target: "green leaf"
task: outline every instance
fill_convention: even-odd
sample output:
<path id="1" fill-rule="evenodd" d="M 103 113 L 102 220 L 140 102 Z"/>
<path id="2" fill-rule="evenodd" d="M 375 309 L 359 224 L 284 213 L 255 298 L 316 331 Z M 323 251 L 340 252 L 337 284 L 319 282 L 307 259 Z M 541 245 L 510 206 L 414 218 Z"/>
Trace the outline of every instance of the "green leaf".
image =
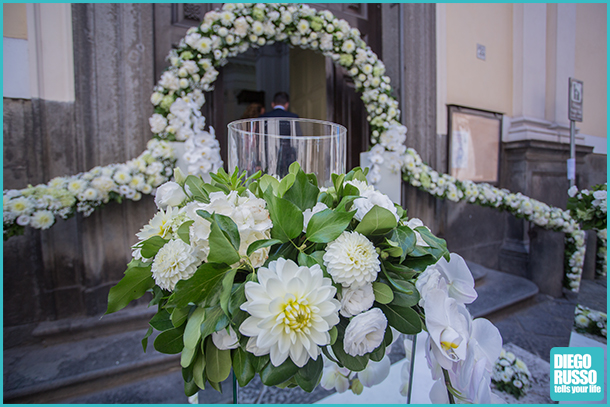
<path id="1" fill-rule="evenodd" d="M 274 177 L 267 174 L 264 174 L 259 181 L 259 185 L 261 192 L 265 192 L 270 186 L 273 193 L 273 194 L 277 194 L 279 190 L 280 181 L 278 180 Z"/>
<path id="2" fill-rule="evenodd" d="M 299 369 L 292 361 L 290 358 L 287 358 L 281 365 L 276 367 L 270 362 L 264 367 L 260 373 L 261 379 L 264 385 L 269 386 L 274 386 L 284 382 L 296 374 Z"/>
<path id="3" fill-rule="evenodd" d="M 281 244 L 282 242 L 281 240 L 275 239 L 261 239 L 263 240 L 258 240 L 252 243 L 248 246 L 247 252 L 247 256 L 249 256 L 254 252 L 259 249 L 272 246 L 276 244 Z"/>
<path id="4" fill-rule="evenodd" d="M 202 179 L 198 177 L 191 175 L 187 175 L 185 183 L 185 188 L 187 188 L 193 198 L 198 201 L 202 202 L 209 203 L 209 196 L 208 192 L 204 190 L 204 183 Z"/>
<path id="5" fill-rule="evenodd" d="M 185 368 L 191 365 L 196 356 L 197 356 L 199 348 L 197 345 L 196 347 L 192 349 L 190 348 L 184 347 L 181 354 L 181 358 L 180 363 L 183 368 Z"/>
<path id="6" fill-rule="evenodd" d="M 319 202 L 325 203 L 327 207 L 332 207 L 334 202 L 332 196 L 326 192 L 321 192 L 318 198 Z"/>
<path id="7" fill-rule="evenodd" d="M 208 308 L 206 311 L 206 317 L 201 325 L 201 337 L 205 338 L 211 334 L 227 326 L 228 320 L 226 316 L 220 307 L 216 306 L 217 307 Z"/>
<path id="8" fill-rule="evenodd" d="M 164 331 L 175 328 L 174 327 L 171 321 L 169 312 L 165 309 L 161 309 L 157 314 L 155 314 L 149 322 L 149 325 L 159 331 Z"/>
<path id="9" fill-rule="evenodd" d="M 148 339 L 151 335 L 153 332 L 153 328 L 149 326 L 147 332 L 141 342 L 142 343 L 143 351 L 146 353 L 148 343 Z"/>
<path id="10" fill-rule="evenodd" d="M 185 222 L 178 228 L 177 233 L 181 240 L 183 240 L 185 243 L 190 245 L 190 236 L 189 234 L 190 226 L 195 222 L 191 220 Z"/>
<path id="11" fill-rule="evenodd" d="M 286 192 L 283 196 L 283 198 L 293 203 L 303 211 L 311 208 L 317 203 L 317 199 L 319 192 L 319 188 L 311 184 L 303 171 L 298 171 L 296 174 L 294 183 Z"/>
<path id="12" fill-rule="evenodd" d="M 180 326 L 186 321 L 191 308 L 191 306 L 185 306 L 187 307 L 178 308 L 174 308 L 174 309 L 171 314 L 170 318 L 174 327 L 178 327 Z"/>
<path id="13" fill-rule="evenodd" d="M 233 269 L 225 274 L 225 276 L 222 281 L 222 290 L 220 296 L 220 307 L 228 317 L 229 316 L 228 305 L 231 294 L 233 283 L 237 269 Z"/>
<path id="14" fill-rule="evenodd" d="M 422 323 L 418 314 L 411 308 L 392 305 L 386 305 L 380 304 L 379 307 L 384 313 L 390 325 L 402 333 L 412 335 L 419 333 L 422 329 Z"/>
<path id="15" fill-rule="evenodd" d="M 375 297 L 375 301 L 381 304 L 387 304 L 391 302 L 394 298 L 394 294 L 391 288 L 383 283 L 377 282 L 373 282 L 373 288 Z"/>
<path id="16" fill-rule="evenodd" d="M 270 364 L 270 357 L 268 354 L 260 357 L 255 357 L 253 363 L 256 372 L 259 373 L 269 364 Z"/>
<path id="17" fill-rule="evenodd" d="M 393 301 L 389 304 L 391 305 L 403 307 L 411 307 L 415 305 L 419 302 L 420 296 L 417 290 L 413 290 L 413 294 L 409 295 L 401 292 L 395 292 Z"/>
<path id="18" fill-rule="evenodd" d="M 156 338 L 154 342 L 154 348 L 158 351 L 162 353 L 171 354 L 176 354 L 181 352 L 184 346 L 183 343 L 183 336 L 184 330 L 183 326 L 178 328 L 174 328 L 160 333 Z"/>
<path id="19" fill-rule="evenodd" d="M 192 381 L 184 381 L 184 390 L 186 397 L 190 397 L 196 394 L 200 389 L 194 381 L 195 380 L 190 380 Z"/>
<path id="20" fill-rule="evenodd" d="M 143 296 L 147 290 L 151 289 L 155 284 L 150 267 L 134 267 L 128 269 L 122 279 L 115 286 L 110 289 L 108 296 L 108 306 L 105 315 L 115 312 L 127 306 L 130 302 Z"/>
<path id="21" fill-rule="evenodd" d="M 168 241 L 159 236 L 154 236 L 142 242 L 141 253 L 142 257 L 147 258 L 151 258 L 155 256 L 158 252 Z"/>
<path id="22" fill-rule="evenodd" d="M 184 345 L 186 348 L 195 349 L 201 337 L 201 331 L 200 327 L 205 317 L 205 312 L 204 308 L 197 307 L 193 312 L 188 319 L 184 333 Z"/>
<path id="23" fill-rule="evenodd" d="M 322 376 L 323 368 L 323 359 L 320 355 L 316 360 L 310 358 L 306 365 L 299 369 L 294 376 L 298 385 L 304 390 L 311 393 L 315 388 L 319 382 Z"/>
<path id="24" fill-rule="evenodd" d="M 397 223 L 395 216 L 388 210 L 377 205 L 374 205 L 372 209 L 366 214 L 358 225 L 355 230 L 360 233 L 366 236 L 377 235 L 382 235 L 390 231 L 396 227 Z"/>
<path id="25" fill-rule="evenodd" d="M 345 178 L 345 174 L 331 174 L 332 182 L 338 197 L 341 197 L 343 192 L 343 182 Z"/>
<path id="26" fill-rule="evenodd" d="M 302 172 L 300 164 L 296 161 L 292 163 L 291 163 L 289 167 L 289 173 L 294 174 L 296 175 L 297 173 Z"/>
<path id="27" fill-rule="evenodd" d="M 255 370 L 249 353 L 240 348 L 238 348 L 232 351 L 232 363 L 235 377 L 238 382 L 240 387 L 244 387 L 254 378 L 255 374 Z"/>
<path id="28" fill-rule="evenodd" d="M 215 346 L 211 338 L 207 340 L 205 357 L 206 361 L 206 370 L 208 381 L 219 383 L 228 378 L 231 370 L 231 350 L 220 350 Z"/>
<path id="29" fill-rule="evenodd" d="M 422 238 L 426 243 L 432 247 L 437 249 L 439 253 L 431 253 L 436 257 L 437 261 L 441 257 L 445 257 L 448 262 L 450 260 L 449 256 L 449 252 L 447 249 L 447 245 L 445 240 L 437 237 L 432 234 L 429 229 L 424 226 L 419 226 L 414 229 L 419 232 Z"/>
<path id="30" fill-rule="evenodd" d="M 342 234 L 349 225 L 356 211 L 348 212 L 342 212 L 334 211 L 331 209 L 324 209 L 324 210 L 313 215 L 310 220 L 307 226 L 306 233 L 307 239 L 312 242 L 319 243 L 327 243 L 333 241 Z"/>
<path id="31" fill-rule="evenodd" d="M 295 205 L 293 203 L 282 198 L 275 197 L 272 193 L 265 192 L 265 200 L 267 201 L 271 219 L 273 223 L 272 234 L 273 238 L 278 239 L 282 242 L 287 242 L 297 237 L 301 234 L 303 227 L 303 212 Z"/>
<path id="32" fill-rule="evenodd" d="M 159 287 L 159 286 L 155 285 L 152 289 L 153 297 L 149 304 L 149 307 L 152 306 L 160 304 L 164 297 L 164 290 Z"/>
<path id="33" fill-rule="evenodd" d="M 279 186 L 277 195 L 279 196 L 277 197 L 283 197 L 286 192 L 292 186 L 295 181 L 296 177 L 295 174 L 289 173 L 281 180 Z"/>
<path id="34" fill-rule="evenodd" d="M 385 356 L 386 352 L 386 346 L 384 341 L 382 341 L 382 343 L 374 350 L 370 353 L 370 360 L 377 362 L 381 361 Z M 391 331 L 390 327 L 386 328 L 386 331 L 389 330 Z"/>
<path id="35" fill-rule="evenodd" d="M 204 263 L 199 267 L 195 273 L 190 279 L 178 281 L 175 287 L 174 292 L 168 303 L 170 305 L 174 305 L 179 308 L 184 307 L 190 302 L 197 303 L 208 296 L 214 293 L 218 285 L 221 281 L 229 267 L 223 264 L 209 263 Z"/>
<path id="36" fill-rule="evenodd" d="M 193 379 L 199 388 L 205 389 L 205 381 L 204 372 L 206 365 L 206 356 L 198 351 L 197 356 L 193 365 Z"/>
<path id="37" fill-rule="evenodd" d="M 343 197 L 340 202 L 335 209 L 335 211 L 344 212 L 346 212 L 348 207 L 350 207 L 352 202 L 360 196 L 356 195 L 349 195 Z M 332 205 L 326 205 L 330 207 Z"/>
<path id="38" fill-rule="evenodd" d="M 234 221 L 230 217 L 214 213 L 213 215 L 213 219 L 216 223 L 220 229 L 227 238 L 235 250 L 239 251 L 240 245 L 240 236 L 238 228 Z"/>
<path id="39" fill-rule="evenodd" d="M 215 389 L 217 392 L 222 393 L 222 388 L 221 383 L 212 381 L 209 380 L 209 377 L 208 380 L 208 381 L 213 389 Z"/>
<path id="40" fill-rule="evenodd" d="M 400 264 L 395 264 L 391 262 L 386 260 L 387 261 L 383 261 L 383 264 L 386 269 L 387 270 L 397 274 L 404 280 L 409 280 L 414 277 L 418 273 L 412 269 L 404 265 Z"/>
<path id="41" fill-rule="evenodd" d="M 402 263 L 408 254 L 415 248 L 416 240 L 416 235 L 409 227 L 405 226 L 398 226 L 394 231 L 390 240 L 391 240 L 399 244 L 402 249 L 402 253 L 400 256 L 400 263 Z"/>
<path id="42" fill-rule="evenodd" d="M 421 257 L 413 258 L 413 251 L 405 260 L 403 264 L 407 267 L 418 272 L 422 272 L 429 266 L 434 264 L 439 260 L 434 258 L 431 254 L 427 254 Z"/>
<path id="43" fill-rule="evenodd" d="M 216 263 L 221 263 L 232 264 L 237 262 L 241 259 L 237 249 L 236 250 L 230 241 L 220 228 L 217 223 L 213 222 L 211 228 L 209 239 L 209 243 L 210 251 L 208 257 L 208 261 Z"/>
<path id="44" fill-rule="evenodd" d="M 336 342 L 338 333 L 336 326 L 333 326 L 329 332 L 330 338 L 330 343 L 328 344 L 332 345 Z"/>

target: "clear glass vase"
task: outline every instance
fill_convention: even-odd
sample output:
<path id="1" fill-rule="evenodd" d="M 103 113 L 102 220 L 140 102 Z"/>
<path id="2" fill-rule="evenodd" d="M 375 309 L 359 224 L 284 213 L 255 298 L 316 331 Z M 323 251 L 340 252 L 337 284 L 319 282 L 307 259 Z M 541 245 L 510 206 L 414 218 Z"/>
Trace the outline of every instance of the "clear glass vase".
<path id="1" fill-rule="evenodd" d="M 249 176 L 260 170 L 269 175 L 275 175 L 281 178 L 287 174 L 290 164 L 297 161 L 306 173 L 316 173 L 319 185 L 328 187 L 332 185 L 331 173 L 345 173 L 346 147 L 346 139 L 347 131 L 345 127 L 335 123 L 317 120 L 294 118 L 260 118 L 238 120 L 228 124 L 228 168 L 231 173 L 237 166 L 241 171 L 246 170 Z"/>

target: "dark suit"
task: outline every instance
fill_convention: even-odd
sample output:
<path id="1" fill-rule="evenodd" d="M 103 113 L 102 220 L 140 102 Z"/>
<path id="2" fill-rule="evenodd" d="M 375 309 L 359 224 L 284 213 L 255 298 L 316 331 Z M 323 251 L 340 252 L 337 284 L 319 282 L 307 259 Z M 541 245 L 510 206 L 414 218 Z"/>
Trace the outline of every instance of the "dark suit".
<path id="1" fill-rule="evenodd" d="M 280 142 L 280 147 L 278 152 L 279 158 L 279 175 L 282 176 L 287 175 L 289 166 L 292 162 L 296 161 L 296 150 L 290 145 L 290 141 L 286 139 L 282 139 Z M 285 110 L 280 108 L 276 108 L 271 111 L 265 113 L 259 116 L 259 118 L 300 118 L 297 114 Z M 279 129 L 282 136 L 287 136 L 291 134 L 290 129 L 290 121 L 280 121 Z M 297 122 L 297 127 L 296 129 L 297 135 L 302 135 L 300 127 Z"/>

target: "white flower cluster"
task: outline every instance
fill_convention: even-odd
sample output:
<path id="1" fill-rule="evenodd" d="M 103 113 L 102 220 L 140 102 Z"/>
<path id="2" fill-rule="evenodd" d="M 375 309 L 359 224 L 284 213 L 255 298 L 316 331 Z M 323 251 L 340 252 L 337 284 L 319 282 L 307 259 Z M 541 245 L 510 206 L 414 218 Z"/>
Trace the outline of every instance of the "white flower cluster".
<path id="1" fill-rule="evenodd" d="M 412 185 L 428 192 L 438 197 L 456 202 L 463 201 L 507 211 L 518 217 L 524 218 L 536 225 L 548 229 L 566 233 L 566 247 L 571 247 L 571 250 L 566 250 L 566 260 L 570 267 L 565 269 L 569 287 L 574 291 L 578 291 L 585 253 L 584 234 L 577 221 L 571 216 L 569 212 L 549 205 L 519 193 L 513 193 L 506 189 L 501 189 L 486 183 L 475 183 L 471 181 L 460 181 L 449 175 L 439 173 L 424 163 L 418 153 L 413 148 L 408 148 L 404 157 L 404 171 L 403 178 Z"/>
<path id="2" fill-rule="evenodd" d="M 211 222 L 198 214 L 201 210 L 226 216 L 232 219 L 238 227 L 240 239 L 239 256 L 246 257 L 248 245 L 258 240 L 270 238 L 270 230 L 273 226 L 264 200 L 256 197 L 248 190 L 245 196 L 239 196 L 236 190 L 227 194 L 220 192 L 214 192 L 209 195 L 210 203 L 204 203 L 196 201 L 188 202 L 188 188 L 184 189 L 177 183 L 170 181 L 158 187 L 155 201 L 160 211 L 137 234 L 139 241 L 133 248 L 133 257 L 144 262 L 152 262 L 152 273 L 156 283 L 162 288 L 172 291 L 179 280 L 185 280 L 192 276 L 201 263 L 207 261 L 209 250 L 209 240 L 211 229 Z M 141 251 L 142 243 L 155 236 L 157 236 L 170 241 L 162 247 L 154 258 L 143 258 Z M 259 267 L 263 265 L 268 256 L 269 248 L 262 248 L 253 252 L 247 259 L 253 267 Z M 178 230 L 186 221 L 193 221 L 188 230 L 189 238 L 188 244 L 179 236 Z"/>
<path id="3" fill-rule="evenodd" d="M 597 242 L 596 265 L 596 273 L 600 276 L 606 277 L 607 273 L 607 229 L 605 228 L 597 231 Z"/>
<path id="4" fill-rule="evenodd" d="M 527 365 L 520 359 L 515 356 L 512 352 L 507 352 L 502 348 L 500 356 L 496 361 L 494 366 L 492 379 L 497 388 L 502 391 L 507 392 L 518 398 L 526 394 L 527 390 L 531 387 L 532 377 Z"/>
<path id="5" fill-rule="evenodd" d="M 19 190 L 5 190 L 3 196 L 4 234 L 15 232 L 15 228 L 21 228 L 28 226 L 39 229 L 48 229 L 54 224 L 56 218 L 65 219 L 78 212 L 88 217 L 96 208 L 113 200 L 129 199 L 135 201 L 140 200 L 143 194 L 151 194 L 157 186 L 168 180 L 171 175 L 175 161 L 173 150 L 167 141 L 151 140 L 147 145 L 147 149 L 138 157 L 123 164 L 114 164 L 104 167 L 98 166 L 86 172 L 68 177 L 56 177 L 46 184 L 42 184 Z"/>
<path id="6" fill-rule="evenodd" d="M 416 285 L 421 297 L 420 304 L 424 309 L 426 317 L 426 326 L 429 336 L 426 345 L 426 356 L 435 384 L 432 388 L 430 397 L 433 402 L 447 402 L 447 391 L 441 368 L 447 370 L 453 386 L 468 403 L 490 403 L 492 399 L 490 384 L 494 362 L 500 354 L 502 346 L 502 339 L 498 330 L 492 323 L 483 318 L 472 319 L 465 305 L 475 300 L 474 279 L 464 260 L 458 254 L 452 253 L 449 263 L 442 258 L 435 266 L 429 266 L 417 280 Z"/>
<path id="7" fill-rule="evenodd" d="M 607 338 L 607 314 L 602 312 L 593 310 L 587 307 L 577 304 L 575 311 L 575 317 L 574 324 L 577 331 L 581 332 L 585 332 Z"/>
<path id="8" fill-rule="evenodd" d="M 171 65 L 162 76 L 150 98 L 156 112 L 150 119 L 151 130 L 159 137 L 171 140 L 188 140 L 195 135 L 203 132 L 204 120 L 199 110 L 206 101 L 202 92 L 210 90 L 219 73 L 216 68 L 227 63 L 227 59 L 244 52 L 251 47 L 255 48 L 279 41 L 288 42 L 295 46 L 320 52 L 345 68 L 352 77 L 369 114 L 373 144 L 379 141 L 392 153 L 386 159 L 400 169 L 400 155 L 404 153 L 405 127 L 398 122 L 399 114 L 398 103 L 391 95 L 390 78 L 386 76 L 384 64 L 362 39 L 359 30 L 350 27 L 346 20 L 336 18 L 330 11 L 318 11 L 304 4 L 257 4 L 251 5 L 226 3 L 221 10 L 207 12 L 200 26 L 189 29 L 177 48 L 171 51 L 168 57 Z M 211 132 L 204 159 L 210 161 L 205 165 L 200 157 L 199 174 L 214 171 L 221 166 L 218 145 L 212 142 L 213 136 Z M 378 173 L 378 168 L 374 165 L 371 172 Z M 187 151 L 193 151 L 192 146 L 187 146 Z M 193 152 L 189 156 L 198 155 Z"/>

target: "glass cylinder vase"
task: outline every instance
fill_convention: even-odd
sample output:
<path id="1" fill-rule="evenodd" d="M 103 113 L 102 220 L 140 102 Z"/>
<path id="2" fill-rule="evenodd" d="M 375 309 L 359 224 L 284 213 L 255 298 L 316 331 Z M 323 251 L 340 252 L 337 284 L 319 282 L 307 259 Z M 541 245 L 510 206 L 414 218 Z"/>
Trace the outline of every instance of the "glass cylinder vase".
<path id="1" fill-rule="evenodd" d="M 290 164 L 297 161 L 305 172 L 316 174 L 320 186 L 332 186 L 331 174 L 335 173 L 339 174 L 345 173 L 346 147 L 346 137 L 347 131 L 345 127 L 331 122 L 310 119 L 290 118 L 259 118 L 255 119 L 244 119 L 228 123 L 228 144 L 229 150 L 228 157 L 229 173 L 237 167 L 242 171 L 247 171 L 248 176 L 253 174 L 260 170 L 264 173 L 282 178 L 288 173 Z"/>

